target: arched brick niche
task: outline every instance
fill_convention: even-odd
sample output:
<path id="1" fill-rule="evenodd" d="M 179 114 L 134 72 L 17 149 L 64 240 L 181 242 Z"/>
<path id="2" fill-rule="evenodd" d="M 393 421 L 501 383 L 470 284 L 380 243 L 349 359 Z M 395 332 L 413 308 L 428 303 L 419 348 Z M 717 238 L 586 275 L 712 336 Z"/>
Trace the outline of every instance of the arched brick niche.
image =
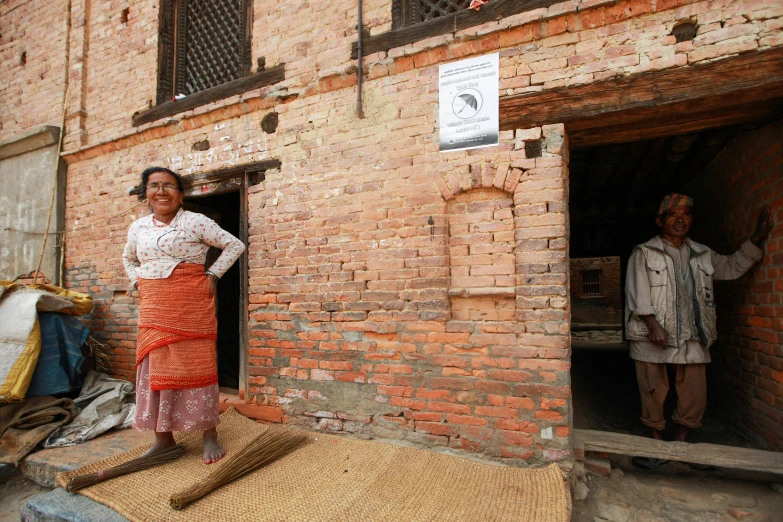
<path id="1" fill-rule="evenodd" d="M 515 242 L 515 230 L 513 210 L 513 198 L 511 194 L 493 187 L 479 187 L 459 194 L 447 203 L 447 213 L 449 241 L 450 276 L 449 295 L 452 320 L 514 321 L 516 285 L 514 252 Z"/>
<path id="2" fill-rule="evenodd" d="M 563 124 L 515 130 L 513 147 L 472 164 L 448 165 L 435 182 L 446 204 L 446 222 L 448 234 L 449 272 L 448 292 L 450 321 L 446 328 L 450 332 L 472 332 L 471 341 L 481 343 L 487 340 L 506 343 L 500 346 L 488 345 L 488 351 L 492 356 L 543 359 L 566 359 L 568 355 L 570 311 L 568 295 L 568 268 L 567 217 L 568 145 Z M 513 256 L 513 271 L 507 265 L 509 251 Z"/>

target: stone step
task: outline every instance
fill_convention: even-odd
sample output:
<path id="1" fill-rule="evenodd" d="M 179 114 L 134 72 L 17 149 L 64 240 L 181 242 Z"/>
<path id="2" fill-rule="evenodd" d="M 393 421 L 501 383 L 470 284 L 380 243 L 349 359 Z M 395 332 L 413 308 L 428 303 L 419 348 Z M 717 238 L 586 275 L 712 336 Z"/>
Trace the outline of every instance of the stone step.
<path id="1" fill-rule="evenodd" d="M 68 493 L 60 487 L 50 492 L 38 496 L 27 501 L 20 510 L 20 518 L 22 522 L 129 522 L 125 518 L 113 510 L 88 498 L 81 495 Z"/>
<path id="2" fill-rule="evenodd" d="M 21 465 L 21 472 L 28 479 L 46 487 L 55 487 L 58 473 L 72 470 L 119 454 L 152 442 L 152 435 L 131 429 L 124 430 L 111 430 L 94 439 L 81 444 L 62 448 L 43 449 L 28 455 Z M 67 493 L 61 487 L 31 499 L 20 510 L 21 520 L 25 522 L 126 522 L 126 519 L 111 509 L 81 495 Z"/>
<path id="3" fill-rule="evenodd" d="M 22 473 L 26 478 L 46 487 L 56 487 L 55 478 L 58 473 L 72 470 L 116 455 L 153 441 L 152 433 L 143 433 L 131 428 L 124 430 L 111 430 L 96 438 L 84 443 L 62 448 L 55 448 L 39 450 L 27 456 L 21 466 Z"/>

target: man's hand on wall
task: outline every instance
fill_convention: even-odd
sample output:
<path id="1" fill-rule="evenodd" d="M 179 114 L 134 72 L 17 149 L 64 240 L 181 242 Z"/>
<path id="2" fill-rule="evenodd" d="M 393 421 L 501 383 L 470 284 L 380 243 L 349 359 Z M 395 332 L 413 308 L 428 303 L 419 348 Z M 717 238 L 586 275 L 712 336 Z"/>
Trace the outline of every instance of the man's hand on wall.
<path id="1" fill-rule="evenodd" d="M 665 330 L 656 319 L 654 315 L 639 316 L 646 324 L 650 333 L 649 333 L 648 337 L 651 342 L 665 349 L 667 345 L 668 336 Z"/>
<path id="2" fill-rule="evenodd" d="M 756 229 L 750 240 L 755 246 L 760 247 L 766 237 L 772 229 L 774 225 L 771 215 L 770 206 L 763 206 L 759 215 Z"/>

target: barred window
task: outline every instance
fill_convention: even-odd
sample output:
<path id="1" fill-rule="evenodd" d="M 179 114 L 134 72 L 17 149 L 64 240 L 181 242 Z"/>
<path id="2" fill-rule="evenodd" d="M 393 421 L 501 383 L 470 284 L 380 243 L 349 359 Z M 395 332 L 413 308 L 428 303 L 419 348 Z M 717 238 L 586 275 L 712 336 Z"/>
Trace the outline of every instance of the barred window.
<path id="1" fill-rule="evenodd" d="M 157 103 L 162 104 L 179 95 L 187 96 L 240 78 L 250 73 L 250 48 L 252 25 L 252 0 L 161 0 L 159 46 L 159 66 Z"/>
<path id="2" fill-rule="evenodd" d="M 405 27 L 455 13 L 465 9 L 470 5 L 471 0 L 393 0 L 392 8 L 393 14 L 393 29 Z"/>
<path id="3" fill-rule="evenodd" d="M 603 270 L 587 270 L 580 272 L 582 296 L 599 296 L 603 295 Z"/>

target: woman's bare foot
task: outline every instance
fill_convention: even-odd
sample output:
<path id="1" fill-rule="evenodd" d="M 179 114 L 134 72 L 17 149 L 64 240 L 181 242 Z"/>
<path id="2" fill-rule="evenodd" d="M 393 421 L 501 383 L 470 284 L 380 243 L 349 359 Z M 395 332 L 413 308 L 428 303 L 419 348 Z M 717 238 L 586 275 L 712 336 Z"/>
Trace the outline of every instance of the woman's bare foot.
<path id="1" fill-rule="evenodd" d="M 170 432 L 155 432 L 155 441 L 152 447 L 142 454 L 142 456 L 150 455 L 162 450 L 166 449 L 169 447 L 176 445 L 176 443 L 172 433 Z"/>
<path id="2" fill-rule="evenodd" d="M 212 428 L 203 432 L 203 459 L 205 464 L 210 464 L 218 461 L 225 456 L 225 449 L 218 443 L 217 436 L 217 432 L 216 428 Z"/>

